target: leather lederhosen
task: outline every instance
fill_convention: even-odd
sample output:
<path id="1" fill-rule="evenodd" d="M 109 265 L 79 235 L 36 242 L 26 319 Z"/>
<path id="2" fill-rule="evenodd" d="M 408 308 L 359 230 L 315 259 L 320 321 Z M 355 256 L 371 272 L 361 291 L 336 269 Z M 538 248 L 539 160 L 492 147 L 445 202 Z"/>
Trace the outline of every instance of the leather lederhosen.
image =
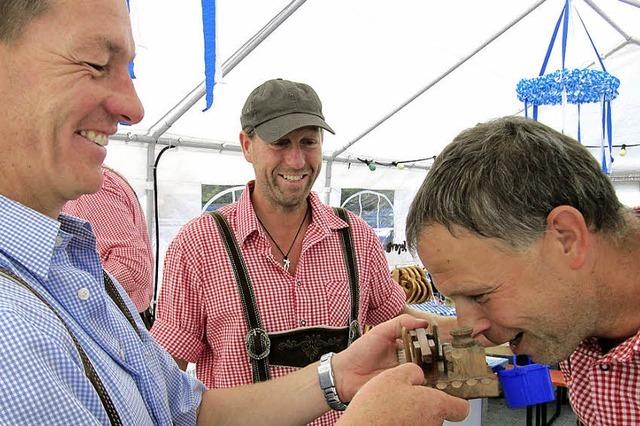
<path id="1" fill-rule="evenodd" d="M 211 212 L 225 245 L 234 273 L 243 304 L 245 317 L 249 331 L 246 337 L 246 347 L 251 363 L 254 383 L 270 379 L 269 365 L 296 367 L 303 367 L 319 360 L 324 353 L 341 351 L 359 337 L 360 331 L 358 321 L 359 301 L 358 272 L 350 227 L 340 229 L 343 253 L 349 280 L 351 300 L 349 323 L 343 327 L 310 327 L 275 333 L 269 333 L 263 328 L 257 307 L 250 278 L 243 258 L 231 229 L 226 219 L 219 212 Z M 349 224 L 347 212 L 341 208 L 334 208 L 336 215 Z"/>

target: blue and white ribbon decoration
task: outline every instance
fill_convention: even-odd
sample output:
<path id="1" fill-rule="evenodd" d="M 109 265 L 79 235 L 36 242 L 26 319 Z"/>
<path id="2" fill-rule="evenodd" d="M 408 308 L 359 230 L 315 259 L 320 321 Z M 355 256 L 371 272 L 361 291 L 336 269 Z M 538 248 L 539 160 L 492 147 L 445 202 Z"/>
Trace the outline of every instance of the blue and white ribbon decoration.
<path id="1" fill-rule="evenodd" d="M 133 60 L 129 62 L 128 67 L 128 71 L 131 79 L 135 79 L 136 78 L 134 68 L 134 62 Z M 130 12 L 130 0 L 128 0 L 126 1 L 129 14 Z"/>
<path id="2" fill-rule="evenodd" d="M 216 60 L 216 13 L 215 0 L 202 0 L 202 13 L 204 40 L 205 83 L 206 103 L 206 107 L 203 112 L 208 110 L 211 106 L 213 101 L 213 90 L 215 82 Z"/>
<path id="3" fill-rule="evenodd" d="M 531 79 L 522 79 L 517 83 L 516 90 L 519 100 L 530 105 L 557 105 L 562 103 L 563 92 L 566 92 L 566 102 L 573 104 L 591 103 L 604 101 L 610 101 L 616 98 L 619 93 L 620 80 L 605 71 L 586 69 L 563 69 Z"/>
<path id="4" fill-rule="evenodd" d="M 617 97 L 620 80 L 607 72 L 603 62 L 590 34 L 578 12 L 576 12 L 593 48 L 602 70 L 582 69 L 565 69 L 565 62 L 568 31 L 569 5 L 569 0 L 566 0 L 561 13 L 557 21 L 538 77 L 529 79 L 523 79 L 518 82 L 516 88 L 518 99 L 524 103 L 525 116 L 528 116 L 528 106 L 533 105 L 533 119 L 538 120 L 538 106 L 543 105 L 556 105 L 566 103 L 576 104 L 578 108 L 578 141 L 581 141 L 580 105 L 584 103 L 601 103 L 602 119 L 601 158 L 601 165 L 603 172 L 610 173 L 613 161 L 612 152 L 612 130 L 611 101 Z M 562 69 L 545 75 L 545 71 L 561 24 L 562 24 Z"/>

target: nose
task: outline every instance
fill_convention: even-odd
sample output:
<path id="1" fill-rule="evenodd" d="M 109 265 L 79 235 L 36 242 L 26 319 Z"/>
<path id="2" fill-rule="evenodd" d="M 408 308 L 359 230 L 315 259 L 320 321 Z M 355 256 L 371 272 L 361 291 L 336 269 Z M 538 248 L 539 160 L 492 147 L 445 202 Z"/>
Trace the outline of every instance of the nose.
<path id="1" fill-rule="evenodd" d="M 461 326 L 468 326 L 473 328 L 473 336 L 480 334 L 482 334 L 489 329 L 491 325 L 489 320 L 487 319 L 482 310 L 478 307 L 476 303 L 468 299 L 462 297 L 460 298 L 455 298 L 456 315 L 458 319 L 458 324 Z"/>
<path id="2" fill-rule="evenodd" d="M 306 166 L 305 153 L 300 143 L 292 143 L 287 150 L 285 159 L 287 166 L 293 169 L 302 169 Z"/>
<path id="3" fill-rule="evenodd" d="M 118 122 L 123 122 L 127 124 L 134 124 L 140 122 L 144 115 L 144 109 L 135 89 L 132 81 L 128 73 L 119 75 L 114 81 L 113 86 L 112 95 L 108 97 L 105 104 L 108 112 L 117 117 Z"/>

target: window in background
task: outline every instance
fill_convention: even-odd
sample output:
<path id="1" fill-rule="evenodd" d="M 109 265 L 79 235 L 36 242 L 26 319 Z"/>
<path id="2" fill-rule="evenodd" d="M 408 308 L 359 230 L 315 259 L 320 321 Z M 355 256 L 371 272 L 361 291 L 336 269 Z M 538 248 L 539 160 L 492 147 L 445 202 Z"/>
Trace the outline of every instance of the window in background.
<path id="1" fill-rule="evenodd" d="M 225 205 L 232 203 L 238 200 L 245 187 L 244 185 L 240 186 L 226 185 L 210 185 L 202 184 L 202 211 L 203 213 L 217 210 Z"/>
<path id="2" fill-rule="evenodd" d="M 350 189 L 343 188 L 341 192 L 341 207 L 342 207 L 356 214 L 372 227 L 383 245 L 387 242 L 393 240 L 394 218 L 393 202 L 394 194 L 394 190 L 383 190 L 375 191 L 363 189 Z"/>

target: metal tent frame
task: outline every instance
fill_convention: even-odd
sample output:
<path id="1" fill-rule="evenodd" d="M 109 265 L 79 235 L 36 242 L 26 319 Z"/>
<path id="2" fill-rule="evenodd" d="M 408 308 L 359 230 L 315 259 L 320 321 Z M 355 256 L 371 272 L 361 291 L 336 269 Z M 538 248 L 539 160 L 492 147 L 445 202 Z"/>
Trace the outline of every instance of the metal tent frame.
<path id="1" fill-rule="evenodd" d="M 127 142 L 147 143 L 147 183 L 152 182 L 155 167 L 156 149 L 159 145 L 209 149 L 221 152 L 242 152 L 238 144 L 215 141 L 210 139 L 165 135 L 171 126 L 205 95 L 205 85 L 204 80 L 192 90 L 144 133 L 119 131 L 112 139 Z M 332 166 L 336 163 L 352 163 L 352 158 L 342 156 L 344 152 L 360 141 L 368 134 L 448 76 L 482 50 L 544 3 L 547 0 L 537 0 L 527 9 L 432 81 L 419 90 L 415 94 L 378 120 L 352 140 L 334 152 L 322 157 L 326 163 L 325 188 L 330 188 L 332 181 Z M 222 77 L 226 75 L 304 4 L 307 0 L 293 0 L 277 14 L 228 59 L 221 66 Z M 624 41 L 603 55 L 605 58 L 630 44 L 640 45 L 640 40 L 633 38 L 624 31 L 591 0 L 583 0 L 589 6 L 623 37 Z M 151 185 L 147 185 L 147 202 L 146 211 L 147 217 L 153 217 L 155 213 L 153 202 L 153 190 Z M 640 179 L 637 174 L 613 177 L 613 179 L 626 181 Z M 427 170 L 431 167 L 417 164 L 407 164 L 405 168 L 422 169 Z M 386 163 L 394 165 L 398 162 L 374 158 L 373 161 L 382 166 Z M 640 2 L 633 0 L 619 0 L 634 7 L 640 8 Z M 153 221 L 148 221 L 150 234 L 154 236 Z M 325 202 L 328 203 L 329 191 L 325 191 Z"/>

